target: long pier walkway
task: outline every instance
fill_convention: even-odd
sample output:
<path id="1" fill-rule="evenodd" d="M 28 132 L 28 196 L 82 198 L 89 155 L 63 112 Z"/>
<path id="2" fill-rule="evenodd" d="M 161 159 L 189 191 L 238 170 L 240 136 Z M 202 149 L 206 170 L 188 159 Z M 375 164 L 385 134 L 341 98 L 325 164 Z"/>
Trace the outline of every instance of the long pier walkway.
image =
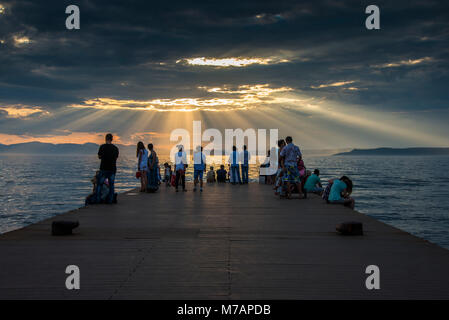
<path id="1" fill-rule="evenodd" d="M 97 205 L 79 209 L 0 236 L 0 299 L 336 299 L 449 299 L 449 251 L 364 215 L 341 206 L 327 205 L 318 196 L 311 196 L 306 200 L 281 200 L 274 196 L 270 186 L 255 184 L 236 186 L 215 184 L 205 186 L 205 191 L 193 193 L 191 184 L 188 192 L 175 193 L 173 188 L 162 187 L 158 194 L 142 194 L 136 191 L 120 194 L 118 205 Z M 80 226 L 72 236 L 51 237 L 51 224 L 52 220 L 79 220 Z M 335 224 L 350 220 L 363 222 L 366 235 L 351 237 L 337 235 Z M 67 290 L 65 284 L 67 275 L 65 271 L 68 265 L 77 265 L 80 270 L 81 290 Z M 369 264 L 380 267 L 380 290 L 368 290 L 364 283 L 368 276 L 364 271 Z"/>

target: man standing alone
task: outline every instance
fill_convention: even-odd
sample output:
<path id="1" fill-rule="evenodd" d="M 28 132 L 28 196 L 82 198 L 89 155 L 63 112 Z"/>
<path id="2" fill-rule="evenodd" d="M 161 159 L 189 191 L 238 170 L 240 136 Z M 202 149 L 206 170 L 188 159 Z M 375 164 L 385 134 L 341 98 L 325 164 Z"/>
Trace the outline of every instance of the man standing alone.
<path id="1" fill-rule="evenodd" d="M 199 181 L 200 186 L 200 190 L 202 193 L 203 189 L 203 173 L 206 169 L 206 157 L 202 151 L 203 151 L 203 147 L 199 146 L 198 146 L 193 158 L 194 162 L 194 187 L 193 191 L 196 191 L 196 187 Z"/>
<path id="2" fill-rule="evenodd" d="M 248 146 L 244 145 L 243 150 L 241 155 L 241 159 L 242 163 L 241 164 L 242 180 L 243 184 L 247 184 L 248 182 L 249 160 L 250 162 L 251 156 L 251 154 L 247 151 L 247 147 Z"/>
<path id="3" fill-rule="evenodd" d="M 116 146 L 112 144 L 113 135 L 109 133 L 105 136 L 106 143 L 100 146 L 98 153 L 99 160 L 101 158 L 100 171 L 98 177 L 98 181 L 96 193 L 96 202 L 99 203 L 101 202 L 101 194 L 102 186 L 107 178 L 109 182 L 109 193 L 107 198 L 106 203 L 110 204 L 113 203 L 114 197 L 114 186 L 116 170 L 116 161 L 119 155 L 119 150 Z"/>
<path id="4" fill-rule="evenodd" d="M 236 146 L 233 146 L 233 150 L 229 157 L 228 161 L 230 164 L 230 170 L 231 172 L 230 181 L 233 185 L 237 183 L 242 184 L 242 182 L 240 176 L 239 166 L 240 160 L 239 154 L 237 150 Z"/>

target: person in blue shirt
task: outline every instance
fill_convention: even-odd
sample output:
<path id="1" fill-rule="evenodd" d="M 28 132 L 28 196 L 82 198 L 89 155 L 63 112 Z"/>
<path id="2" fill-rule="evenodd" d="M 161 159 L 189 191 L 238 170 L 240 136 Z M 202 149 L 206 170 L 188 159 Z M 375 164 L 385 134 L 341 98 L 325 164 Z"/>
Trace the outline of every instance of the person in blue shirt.
<path id="1" fill-rule="evenodd" d="M 187 158 L 186 154 L 183 150 L 183 146 L 179 144 L 178 148 L 178 152 L 175 155 L 175 169 L 176 175 L 175 186 L 176 192 L 178 192 L 178 188 L 180 181 L 182 186 L 183 192 L 187 191 L 185 187 L 185 171 L 187 167 Z"/>
<path id="2" fill-rule="evenodd" d="M 244 149 L 241 155 L 241 166 L 242 180 L 243 184 L 247 184 L 248 182 L 249 160 L 250 162 L 251 156 L 251 154 L 247 151 L 247 147 L 245 144 L 243 148 Z"/>
<path id="3" fill-rule="evenodd" d="M 203 173 L 206 169 L 206 157 L 202 151 L 203 151 L 203 147 L 198 146 L 193 158 L 194 162 L 194 187 L 193 191 L 196 191 L 196 187 L 199 181 L 200 185 L 200 190 L 202 193 L 203 189 Z"/>
<path id="4" fill-rule="evenodd" d="M 240 176 L 239 165 L 240 161 L 236 146 L 233 146 L 233 150 L 229 157 L 228 161 L 230 164 L 230 171 L 231 175 L 230 180 L 232 184 L 236 184 L 237 180 L 239 184 L 243 184 L 242 183 Z"/>
<path id="5" fill-rule="evenodd" d="M 351 180 L 346 176 L 344 176 L 339 179 L 335 179 L 328 181 L 332 184 L 328 199 L 328 202 L 332 204 L 342 204 L 354 210 L 355 204 L 355 200 L 349 196 L 352 192 L 353 184 Z"/>
<path id="6" fill-rule="evenodd" d="M 304 186 L 304 189 L 309 193 L 315 193 L 321 195 L 323 191 L 323 188 L 320 179 L 319 174 L 320 176 L 320 171 L 317 169 L 315 169 L 313 174 L 308 177 Z"/>

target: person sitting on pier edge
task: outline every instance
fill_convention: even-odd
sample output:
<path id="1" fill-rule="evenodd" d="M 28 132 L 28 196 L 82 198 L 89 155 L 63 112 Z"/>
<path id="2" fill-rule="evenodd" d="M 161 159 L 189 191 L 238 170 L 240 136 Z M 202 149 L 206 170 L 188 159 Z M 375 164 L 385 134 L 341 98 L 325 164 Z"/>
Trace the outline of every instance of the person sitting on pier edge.
<path id="1" fill-rule="evenodd" d="M 332 184 L 330 191 L 328 199 L 328 203 L 335 204 L 342 204 L 354 210 L 355 204 L 355 200 L 349 196 L 352 193 L 353 185 L 352 181 L 346 176 L 343 176 L 339 179 L 333 179 L 328 182 Z"/>
<path id="2" fill-rule="evenodd" d="M 269 150 L 267 150 L 267 154 L 265 159 L 263 163 L 259 166 L 262 168 L 269 168 L 270 166 L 270 161 L 271 151 Z M 265 184 L 273 184 L 273 177 L 270 175 L 266 175 L 268 176 L 261 176 L 265 178 L 264 181 Z"/>
<path id="3" fill-rule="evenodd" d="M 315 193 L 321 195 L 323 192 L 323 188 L 319 177 L 320 173 L 319 169 L 315 169 L 313 174 L 309 176 L 306 180 L 304 187 L 305 191 L 309 193 Z"/>
<path id="4" fill-rule="evenodd" d="M 106 143 L 100 146 L 98 153 L 98 156 L 101 161 L 100 168 L 100 172 L 97 178 L 96 203 L 101 203 L 101 191 L 104 183 L 106 179 L 108 179 L 109 185 L 109 193 L 107 198 L 106 203 L 111 204 L 114 202 L 114 186 L 116 171 L 116 162 L 119 155 L 119 150 L 116 146 L 112 144 L 113 139 L 113 135 L 110 133 L 108 133 L 105 138 Z"/>
<path id="5" fill-rule="evenodd" d="M 187 158 L 186 154 L 183 150 L 183 146 L 181 145 L 179 146 L 178 147 L 178 151 L 175 156 L 175 165 L 176 177 L 175 184 L 176 192 L 178 192 L 179 181 L 180 182 L 181 181 L 182 188 L 185 193 L 187 191 L 185 187 L 185 171 L 187 167 Z"/>
<path id="6" fill-rule="evenodd" d="M 302 155 L 300 149 L 295 145 L 293 143 L 292 137 L 289 136 L 285 138 L 287 144 L 280 153 L 281 161 L 281 165 L 284 172 L 283 176 L 283 180 L 287 185 L 286 195 L 290 200 L 293 189 L 296 185 L 299 195 L 299 199 L 303 198 L 302 197 L 302 192 L 300 176 L 298 168 L 298 159 L 300 159 Z"/>
<path id="7" fill-rule="evenodd" d="M 234 185 L 238 182 L 239 184 L 243 184 L 242 183 L 240 176 L 239 167 L 240 158 L 236 146 L 233 146 L 233 150 L 229 157 L 228 161 L 230 164 L 230 172 L 231 170 L 230 182 Z"/>
<path id="8" fill-rule="evenodd" d="M 224 183 L 226 182 L 227 172 L 224 165 L 221 165 L 219 170 L 217 170 L 217 182 L 220 183 Z"/>
<path id="9" fill-rule="evenodd" d="M 211 166 L 209 171 L 207 173 L 207 183 L 215 183 L 216 181 L 214 168 L 215 167 Z"/>
<path id="10" fill-rule="evenodd" d="M 203 190 L 203 172 L 206 171 L 206 157 L 204 153 L 201 151 L 203 151 L 203 147 L 198 146 L 193 158 L 194 162 L 194 187 L 193 191 L 196 191 L 196 187 L 199 181 L 200 187 L 200 192 L 204 191 Z"/>
<path id="11" fill-rule="evenodd" d="M 148 153 L 143 143 L 144 142 L 139 141 L 137 145 L 137 151 L 136 155 L 138 159 L 138 171 L 140 175 L 141 186 L 140 191 L 141 192 L 146 192 L 147 188 L 147 184 L 148 158 Z"/>
<path id="12" fill-rule="evenodd" d="M 244 149 L 241 154 L 241 174 L 243 184 L 248 184 L 248 180 L 249 162 L 251 158 L 251 154 L 247 151 L 247 146 L 245 145 L 244 144 L 243 149 Z"/>

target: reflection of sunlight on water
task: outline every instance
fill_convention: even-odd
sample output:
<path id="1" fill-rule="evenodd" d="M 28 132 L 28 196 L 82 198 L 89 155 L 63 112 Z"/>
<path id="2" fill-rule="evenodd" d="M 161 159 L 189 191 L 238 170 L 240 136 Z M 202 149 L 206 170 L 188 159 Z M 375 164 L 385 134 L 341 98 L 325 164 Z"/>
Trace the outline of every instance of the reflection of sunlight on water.
<path id="1" fill-rule="evenodd" d="M 449 189 L 449 157 L 309 157 L 305 156 L 305 162 L 309 170 L 320 168 L 322 181 L 343 175 L 347 175 L 352 178 L 355 186 L 353 195 L 356 200 L 356 208 L 360 211 L 414 234 L 449 248 L 449 199 L 446 194 Z M 91 192 L 92 186 L 90 181 L 100 164 L 96 156 L 68 155 L 64 156 L 46 155 L 0 155 L 0 232 L 14 229 L 84 205 L 84 198 Z M 122 155 L 118 162 L 117 191 L 122 192 L 138 186 L 139 182 L 135 177 L 137 159 L 133 156 Z M 251 165 L 249 173 L 251 181 L 258 181 L 258 165 Z M 225 157 L 217 156 L 214 159 L 214 170 L 222 163 L 227 165 Z M 187 180 L 192 181 L 193 165 L 189 165 L 187 172 Z M 161 169 L 168 157 L 160 156 Z"/>

